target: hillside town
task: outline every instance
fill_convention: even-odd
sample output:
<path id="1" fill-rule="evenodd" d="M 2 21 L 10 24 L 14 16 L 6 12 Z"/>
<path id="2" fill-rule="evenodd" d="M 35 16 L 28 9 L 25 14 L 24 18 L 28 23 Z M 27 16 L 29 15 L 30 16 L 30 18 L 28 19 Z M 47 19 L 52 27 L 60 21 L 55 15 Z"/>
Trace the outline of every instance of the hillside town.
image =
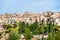
<path id="1" fill-rule="evenodd" d="M 36 18 L 39 23 L 43 20 L 44 20 L 44 24 L 47 24 L 47 20 L 50 20 L 51 18 L 51 21 L 54 20 L 54 23 L 59 26 L 60 26 L 60 12 L 42 12 L 36 13 L 28 12 L 22 13 L 22 14 L 18 12 L 19 13 L 8 14 L 8 13 L 0 15 L 0 26 L 1 28 L 3 24 L 14 24 L 14 21 L 18 22 L 22 21 L 21 22 L 23 21 L 27 23 L 31 23 L 35 22 Z"/>
<path id="2" fill-rule="evenodd" d="M 60 12 L 38 12 L 38 13 L 32 13 L 32 12 L 24 12 L 24 13 L 20 13 L 21 12 L 13 13 L 13 14 L 6 13 L 6 14 L 0 14 L 0 32 L 2 32 L 4 30 L 3 25 L 11 24 L 13 25 L 20 22 L 25 22 L 25 23 L 32 24 L 33 25 L 34 22 L 37 20 L 38 21 L 38 24 L 41 24 L 41 23 L 45 25 L 47 25 L 48 23 L 52 21 L 53 22 L 52 24 L 57 25 L 57 26 L 60 26 Z M 41 38 L 42 34 L 41 35 L 34 35 L 35 38 L 39 38 L 40 37 Z M 21 34 L 21 38 L 22 38 L 21 40 L 23 40 L 24 37 L 23 34 Z M 47 38 L 48 37 L 48 34 L 46 33 L 47 35 L 44 35 L 44 38 Z M 34 25 L 36 25 L 35 23 Z M 6 26 L 4 26 L 5 28 Z M 43 22 L 43 23 L 42 22 Z M 22 24 L 21 24 L 22 25 Z M 24 24 L 23 25 L 24 25 Z M 27 25 L 27 24 L 26 24 Z M 8 27 L 9 27 L 9 26 Z M 23 27 L 23 26 L 22 26 Z M 36 27 L 37 27 L 37 26 Z M 39 30 L 39 29 L 38 29 Z M 45 34 L 45 33 L 44 34 Z M 34 40 L 35 40 L 35 39 Z"/>

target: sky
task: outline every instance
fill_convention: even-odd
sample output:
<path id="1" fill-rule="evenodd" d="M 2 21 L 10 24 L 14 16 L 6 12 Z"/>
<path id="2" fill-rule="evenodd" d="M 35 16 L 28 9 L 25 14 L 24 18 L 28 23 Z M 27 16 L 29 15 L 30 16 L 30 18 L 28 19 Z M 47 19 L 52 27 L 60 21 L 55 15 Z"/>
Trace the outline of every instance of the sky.
<path id="1" fill-rule="evenodd" d="M 42 12 L 51 11 L 56 12 L 60 12 L 60 0 L 0 0 L 0 14 L 9 13 L 24 12 L 26 11 L 33 12 Z"/>

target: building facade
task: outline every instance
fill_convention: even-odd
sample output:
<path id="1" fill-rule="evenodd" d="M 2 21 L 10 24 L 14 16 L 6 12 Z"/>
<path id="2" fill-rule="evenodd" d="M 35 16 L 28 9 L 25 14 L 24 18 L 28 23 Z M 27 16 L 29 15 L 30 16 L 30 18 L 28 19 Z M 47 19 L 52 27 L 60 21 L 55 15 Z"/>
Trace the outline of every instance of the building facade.
<path id="1" fill-rule="evenodd" d="M 18 13 L 11 14 L 7 14 L 7 13 L 2 15 L 1 13 L 0 18 L 0 26 L 1 28 L 3 24 L 14 24 L 16 22 L 20 22 L 21 21 L 22 22 L 23 21 L 27 23 L 31 23 L 35 22 L 36 18 L 39 23 L 43 20 L 44 20 L 44 24 L 47 24 L 47 21 L 50 20 L 51 17 L 55 22 L 55 25 L 56 23 L 59 27 L 60 25 L 60 12 L 42 12 L 36 13 L 28 12 L 24 12 L 23 14 L 18 12 Z"/>

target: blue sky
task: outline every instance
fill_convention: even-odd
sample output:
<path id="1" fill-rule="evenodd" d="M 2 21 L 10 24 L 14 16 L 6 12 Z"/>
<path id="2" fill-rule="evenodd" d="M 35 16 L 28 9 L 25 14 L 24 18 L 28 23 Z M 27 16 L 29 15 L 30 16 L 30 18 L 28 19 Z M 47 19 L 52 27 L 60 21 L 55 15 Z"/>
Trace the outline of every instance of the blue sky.
<path id="1" fill-rule="evenodd" d="M 60 0 L 0 0 L 0 14 L 5 13 L 10 13 L 23 12 L 27 11 L 32 12 L 43 12 L 48 11 L 59 12 L 60 10 Z"/>

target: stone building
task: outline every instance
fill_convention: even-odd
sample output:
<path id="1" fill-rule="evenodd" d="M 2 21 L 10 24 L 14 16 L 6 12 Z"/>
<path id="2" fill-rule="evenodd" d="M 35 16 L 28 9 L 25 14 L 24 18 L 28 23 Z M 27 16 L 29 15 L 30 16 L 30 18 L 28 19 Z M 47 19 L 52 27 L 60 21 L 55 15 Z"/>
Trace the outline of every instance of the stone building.
<path id="1" fill-rule="evenodd" d="M 17 13 L 11 14 L 5 13 L 7 14 L 1 14 L 0 17 L 0 26 L 2 26 L 4 24 L 14 24 L 16 22 L 21 22 L 19 21 L 23 22 L 22 21 L 29 23 L 31 23 L 35 22 L 36 18 L 39 23 L 43 20 L 44 20 L 44 24 L 47 24 L 48 18 L 50 21 L 50 18 L 54 19 L 55 23 L 55 24 L 60 25 L 60 12 L 42 12 L 36 13 L 28 12 L 24 12 L 23 14 L 19 12 Z"/>

